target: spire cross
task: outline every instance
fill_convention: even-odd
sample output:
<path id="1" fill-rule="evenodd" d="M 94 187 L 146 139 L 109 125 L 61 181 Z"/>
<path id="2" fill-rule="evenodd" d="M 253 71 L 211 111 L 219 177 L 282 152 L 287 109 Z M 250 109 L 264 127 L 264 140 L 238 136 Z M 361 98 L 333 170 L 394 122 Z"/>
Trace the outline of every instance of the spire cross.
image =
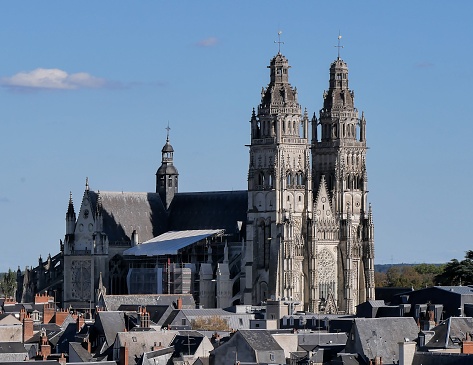
<path id="1" fill-rule="evenodd" d="M 333 47 L 337 47 L 338 49 L 338 59 L 340 59 L 340 48 L 344 48 L 345 47 L 340 45 L 340 41 L 342 37 L 340 33 L 339 32 L 338 39 L 338 45 Z"/>
<path id="2" fill-rule="evenodd" d="M 280 54 L 280 48 L 281 44 L 283 44 L 285 43 L 280 40 L 282 32 L 283 31 L 278 31 L 278 41 L 275 41 L 273 42 L 278 44 L 278 54 Z"/>
<path id="3" fill-rule="evenodd" d="M 165 128 L 167 131 L 167 140 L 169 143 L 169 132 L 171 128 L 169 126 L 169 121 L 168 124 L 166 128 Z"/>

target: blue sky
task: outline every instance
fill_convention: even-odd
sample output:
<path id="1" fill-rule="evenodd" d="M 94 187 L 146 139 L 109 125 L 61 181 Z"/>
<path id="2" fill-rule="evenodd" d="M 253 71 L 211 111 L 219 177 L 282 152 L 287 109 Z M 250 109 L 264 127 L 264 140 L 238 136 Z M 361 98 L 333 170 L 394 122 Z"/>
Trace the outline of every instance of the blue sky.
<path id="1" fill-rule="evenodd" d="M 298 88 L 299 102 L 311 114 L 321 109 L 323 92 L 328 86 L 328 69 L 337 55 L 336 44 L 339 31 L 343 35 L 341 56 L 348 64 L 357 107 L 367 118 L 369 197 L 374 211 L 376 243 L 376 263 L 407 262 L 445 262 L 473 248 L 469 227 L 473 220 L 471 191 L 472 171 L 472 80 L 472 1 L 404 1 L 147 1 L 131 2 L 105 0 L 99 1 L 5 1 L 0 4 L 0 120 L 2 140 L 0 147 L 0 220 L 1 240 L 0 271 L 37 264 L 38 255 L 56 254 L 65 229 L 65 215 L 70 190 L 78 211 L 87 176 L 92 189 L 106 191 L 153 191 L 168 122 L 180 177 L 180 191 L 245 190 L 248 162 L 249 122 L 252 108 L 259 104 L 261 88 L 269 83 L 268 63 L 277 52 L 277 32 L 282 29 L 282 52 L 291 63 L 290 83 Z"/>

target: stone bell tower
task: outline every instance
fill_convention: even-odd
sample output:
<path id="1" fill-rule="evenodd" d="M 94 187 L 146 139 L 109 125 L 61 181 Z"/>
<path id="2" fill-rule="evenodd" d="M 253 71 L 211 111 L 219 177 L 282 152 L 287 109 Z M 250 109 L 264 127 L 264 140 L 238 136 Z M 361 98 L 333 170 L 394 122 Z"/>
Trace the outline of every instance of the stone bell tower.
<path id="1" fill-rule="evenodd" d="M 270 62 L 270 81 L 267 87 L 262 89 L 261 98 L 257 111 L 253 110 L 250 122 L 251 128 L 251 142 L 249 150 L 247 235 L 246 254 L 247 261 L 245 267 L 246 283 L 243 302 L 256 304 L 271 298 L 299 301 L 301 305 L 308 305 L 310 293 L 310 279 L 314 269 L 310 259 L 313 255 L 313 225 L 311 219 L 313 201 L 310 162 L 310 146 L 308 140 L 308 129 L 309 119 L 306 112 L 302 114 L 297 98 L 297 90 L 291 86 L 288 80 L 290 66 L 285 56 L 279 52 Z"/>
<path id="2" fill-rule="evenodd" d="M 168 209 L 175 195 L 178 191 L 178 171 L 173 163 L 173 156 L 174 150 L 172 146 L 169 141 L 169 131 L 170 129 L 168 125 L 167 130 L 167 135 L 166 142 L 161 151 L 162 157 L 161 165 L 156 173 L 156 193 L 159 193 L 162 201 L 166 209 Z"/>
<path id="3" fill-rule="evenodd" d="M 354 105 L 354 92 L 348 88 L 348 66 L 339 56 L 330 66 L 329 90 L 324 93 L 323 107 L 320 111 L 319 120 L 314 116 L 312 120 L 312 166 L 313 188 L 316 193 L 314 208 L 314 217 L 317 233 L 317 287 L 316 296 L 319 303 L 326 304 L 329 297 L 334 298 L 339 310 L 354 314 L 356 305 L 370 299 L 374 299 L 374 231 L 371 208 L 368 204 L 368 196 L 366 164 L 366 121 L 362 112 L 361 119 Z"/>

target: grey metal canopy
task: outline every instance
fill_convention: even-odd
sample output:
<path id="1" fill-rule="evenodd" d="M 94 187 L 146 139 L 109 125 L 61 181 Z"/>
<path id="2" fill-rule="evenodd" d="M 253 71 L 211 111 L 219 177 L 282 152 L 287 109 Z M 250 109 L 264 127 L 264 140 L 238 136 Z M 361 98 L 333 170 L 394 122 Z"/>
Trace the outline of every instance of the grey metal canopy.
<path id="1" fill-rule="evenodd" d="M 208 237 L 222 235 L 225 231 L 222 229 L 214 229 L 212 230 L 197 230 L 175 231 L 170 231 L 153 238 L 143 243 L 124 251 L 124 255 L 129 256 L 146 256 L 150 257 L 164 255 L 176 255 L 179 250 L 190 245 Z"/>

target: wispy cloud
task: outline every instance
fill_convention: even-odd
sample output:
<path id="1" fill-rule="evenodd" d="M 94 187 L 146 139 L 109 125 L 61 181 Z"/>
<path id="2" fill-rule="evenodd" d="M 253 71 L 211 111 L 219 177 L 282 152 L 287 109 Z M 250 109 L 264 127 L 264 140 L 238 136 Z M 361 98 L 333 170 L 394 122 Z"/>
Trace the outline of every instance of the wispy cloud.
<path id="1" fill-rule="evenodd" d="M 21 72 L 9 77 L 4 77 L 0 79 L 0 85 L 13 89 L 50 89 L 71 90 L 83 88 L 100 88 L 107 87 L 108 83 L 105 79 L 93 76 L 88 73 L 84 72 L 69 74 L 65 71 L 58 69 L 52 69 L 38 68 L 28 72 Z"/>
<path id="2" fill-rule="evenodd" d="M 9 198 L 5 197 L 0 197 L 0 204 L 3 203 L 10 203 L 11 201 Z"/>
<path id="3" fill-rule="evenodd" d="M 423 61 L 418 63 L 414 66 L 417 68 L 421 68 L 425 69 L 426 68 L 430 68 L 434 66 L 434 64 L 428 61 Z"/>
<path id="4" fill-rule="evenodd" d="M 212 47 L 216 46 L 219 42 L 218 38 L 214 37 L 208 37 L 197 42 L 196 45 L 200 47 Z"/>

